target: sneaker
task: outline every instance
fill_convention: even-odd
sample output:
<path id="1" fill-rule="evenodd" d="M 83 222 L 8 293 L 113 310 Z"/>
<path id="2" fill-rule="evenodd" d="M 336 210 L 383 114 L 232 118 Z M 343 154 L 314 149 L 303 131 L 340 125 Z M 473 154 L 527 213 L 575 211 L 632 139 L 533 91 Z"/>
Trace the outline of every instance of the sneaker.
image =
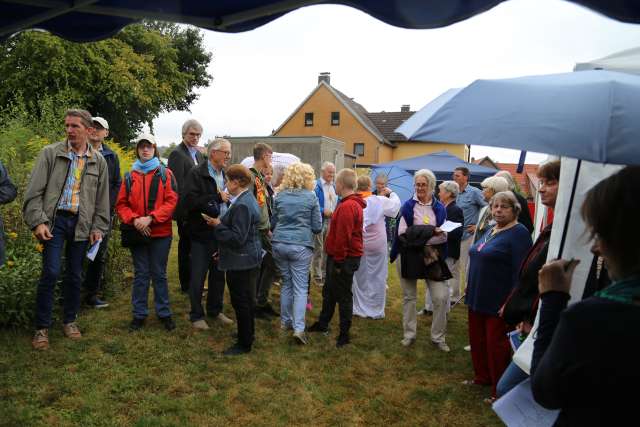
<path id="1" fill-rule="evenodd" d="M 348 333 L 340 333 L 336 341 L 336 348 L 340 348 L 350 343 L 350 337 Z"/>
<path id="2" fill-rule="evenodd" d="M 308 344 L 308 339 L 304 331 L 299 331 L 301 332 L 294 332 L 293 336 L 297 342 L 299 344 L 304 345 Z"/>
<path id="3" fill-rule="evenodd" d="M 228 356 L 236 356 L 248 353 L 252 350 L 244 347 L 237 343 L 223 351 L 223 355 Z"/>
<path id="4" fill-rule="evenodd" d="M 432 342 L 432 344 L 438 348 L 440 350 L 444 352 L 450 352 L 450 349 L 448 345 L 444 342 Z"/>
<path id="5" fill-rule="evenodd" d="M 224 313 L 220 312 L 217 316 L 214 317 L 215 320 L 224 325 L 230 325 L 234 324 L 234 321 L 226 316 Z"/>
<path id="6" fill-rule="evenodd" d="M 40 329 L 36 331 L 32 340 L 32 345 L 33 349 L 42 351 L 50 349 L 49 348 L 48 329 Z"/>
<path id="7" fill-rule="evenodd" d="M 145 320 L 144 318 L 133 318 L 129 326 L 129 332 L 134 332 L 140 330 L 144 326 Z"/>
<path id="8" fill-rule="evenodd" d="M 192 323 L 193 328 L 197 330 L 208 330 L 210 329 L 209 326 L 205 320 L 201 319 L 202 320 L 198 320 Z"/>
<path id="9" fill-rule="evenodd" d="M 430 310 L 425 309 L 417 311 L 416 315 L 432 316 L 433 312 Z"/>
<path id="10" fill-rule="evenodd" d="M 86 305 L 89 306 L 89 307 L 99 309 L 108 307 L 109 305 L 107 302 L 102 300 L 97 297 L 92 297 L 88 299 L 87 298 Z"/>
<path id="11" fill-rule="evenodd" d="M 65 336 L 71 339 L 75 340 L 79 340 L 82 336 L 81 332 L 80 332 L 79 328 L 75 322 L 69 322 L 71 323 L 64 324 L 63 327 L 63 331 Z"/>
<path id="12" fill-rule="evenodd" d="M 469 352 L 471 351 L 471 347 L 472 346 L 468 345 L 464 347 L 464 350 Z"/>
<path id="13" fill-rule="evenodd" d="M 307 330 L 309 332 L 320 332 L 326 335 L 329 333 L 329 329 L 327 326 L 323 326 L 318 322 L 316 322 L 310 326 Z"/>
<path id="14" fill-rule="evenodd" d="M 403 338 L 401 341 L 402 346 L 407 347 L 411 346 L 415 341 L 415 338 Z"/>
<path id="15" fill-rule="evenodd" d="M 167 316 L 159 319 L 160 321 L 164 326 L 164 327 L 167 331 L 171 331 L 175 329 L 176 325 L 171 316 Z"/>

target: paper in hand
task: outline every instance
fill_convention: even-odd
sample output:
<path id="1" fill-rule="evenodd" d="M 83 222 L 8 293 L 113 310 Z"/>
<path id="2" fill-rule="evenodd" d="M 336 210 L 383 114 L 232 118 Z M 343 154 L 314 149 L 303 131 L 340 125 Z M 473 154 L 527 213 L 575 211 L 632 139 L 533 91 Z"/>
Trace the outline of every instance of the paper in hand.
<path id="1" fill-rule="evenodd" d="M 92 244 L 87 253 L 87 257 L 90 261 L 94 261 L 100 247 L 102 240 L 103 239 L 99 239 Z"/>
<path id="2" fill-rule="evenodd" d="M 462 223 L 459 223 L 451 221 L 446 221 L 439 227 L 442 231 L 449 232 L 450 232 L 462 226 Z"/>
<path id="3" fill-rule="evenodd" d="M 530 379 L 529 378 L 524 381 L 512 389 L 493 404 L 493 409 L 506 426 L 529 427 L 551 427 L 555 422 L 559 414 L 560 410 L 549 410 L 542 407 L 534 400 L 531 389 Z"/>

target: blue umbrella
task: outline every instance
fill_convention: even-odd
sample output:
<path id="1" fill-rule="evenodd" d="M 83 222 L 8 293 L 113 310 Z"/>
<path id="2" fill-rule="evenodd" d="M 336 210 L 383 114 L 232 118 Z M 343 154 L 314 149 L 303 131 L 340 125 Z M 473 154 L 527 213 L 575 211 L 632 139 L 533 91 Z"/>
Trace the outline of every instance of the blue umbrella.
<path id="1" fill-rule="evenodd" d="M 410 140 L 493 146 L 560 155 L 602 163 L 625 164 L 640 164 L 640 76 L 600 70 L 497 80 L 477 80 L 466 88 L 447 92 L 423 108 L 396 130 Z"/>
<path id="2" fill-rule="evenodd" d="M 374 184 L 376 177 L 382 174 L 386 175 L 388 180 L 387 186 L 394 192 L 395 192 L 403 203 L 412 198 L 414 193 L 413 176 L 403 169 L 396 166 L 376 167 L 374 166 L 371 170 L 370 176 Z"/>

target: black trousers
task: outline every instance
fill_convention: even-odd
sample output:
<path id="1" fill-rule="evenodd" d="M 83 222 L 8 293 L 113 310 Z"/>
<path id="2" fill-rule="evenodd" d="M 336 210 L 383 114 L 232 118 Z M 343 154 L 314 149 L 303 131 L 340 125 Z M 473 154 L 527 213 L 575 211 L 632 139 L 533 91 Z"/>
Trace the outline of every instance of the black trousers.
<path id="1" fill-rule="evenodd" d="M 87 268 L 83 282 L 83 286 L 86 291 L 86 296 L 87 300 L 91 300 L 97 297 L 98 293 L 102 291 L 103 285 L 105 266 L 108 261 L 108 246 L 114 217 L 112 215 L 109 226 L 109 232 L 102 237 L 102 242 L 94 260 L 88 262 Z"/>
<path id="2" fill-rule="evenodd" d="M 331 256 L 327 256 L 325 284 L 322 291 L 323 299 L 321 312 L 319 318 L 319 324 L 323 327 L 328 327 L 334 313 L 336 304 L 338 304 L 340 334 L 347 334 L 351 326 L 353 311 L 353 301 L 352 284 L 354 272 L 358 270 L 360 262 L 360 257 L 350 257 L 341 263 L 336 263 Z"/>
<path id="3" fill-rule="evenodd" d="M 237 322 L 238 344 L 244 348 L 250 350 L 255 338 L 255 296 L 256 289 L 255 285 L 259 272 L 259 267 L 248 270 L 234 271 L 229 269 L 226 273 L 231 300 L 235 313 Z"/>
<path id="4" fill-rule="evenodd" d="M 188 286 L 191 305 L 190 318 L 192 322 L 203 319 L 205 315 L 202 305 L 202 297 L 205 277 L 208 271 L 208 288 L 206 305 L 207 309 L 207 315 L 210 317 L 215 317 L 222 311 L 225 280 L 225 273 L 221 271 L 217 268 L 217 262 L 213 261 L 212 257 L 217 249 L 217 245 L 215 241 L 201 242 L 194 240 L 191 243 L 191 262 L 192 268 L 190 282 Z"/>
<path id="5" fill-rule="evenodd" d="M 178 248 L 178 261 L 179 279 L 182 292 L 187 292 L 189 288 L 191 273 L 191 238 L 189 234 L 188 227 L 185 222 L 177 221 L 179 239 Z"/>

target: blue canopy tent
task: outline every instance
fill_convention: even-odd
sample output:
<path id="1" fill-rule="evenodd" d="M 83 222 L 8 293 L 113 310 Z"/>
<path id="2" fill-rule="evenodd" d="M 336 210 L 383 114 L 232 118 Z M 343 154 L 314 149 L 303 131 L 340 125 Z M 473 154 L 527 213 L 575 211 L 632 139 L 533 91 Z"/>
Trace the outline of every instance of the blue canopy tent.
<path id="1" fill-rule="evenodd" d="M 473 183 L 478 183 L 482 181 L 486 178 L 495 174 L 498 170 L 475 164 L 466 162 L 446 151 L 442 151 L 426 155 L 409 158 L 371 166 L 373 170 L 392 167 L 393 166 L 401 168 L 412 175 L 415 171 L 425 168 L 431 170 L 435 175 L 438 181 L 450 180 L 453 172 L 456 167 L 467 167 L 470 172 L 470 177 L 469 181 Z"/>
<path id="2" fill-rule="evenodd" d="M 440 28 L 464 20 L 494 7 L 506 0 L 331 0 L 221 0 L 213 1 L 179 0 L 0 0 L 0 41 L 19 31 L 33 28 L 45 30 L 69 40 L 78 41 L 94 41 L 110 37 L 129 24 L 144 19 L 151 19 L 190 24 L 206 29 L 227 32 L 241 32 L 259 27 L 289 12 L 305 6 L 317 4 L 342 4 L 356 8 L 393 26 L 415 29 Z M 635 0 L 567 0 L 587 7 L 623 22 L 640 23 L 640 3 Z"/>

